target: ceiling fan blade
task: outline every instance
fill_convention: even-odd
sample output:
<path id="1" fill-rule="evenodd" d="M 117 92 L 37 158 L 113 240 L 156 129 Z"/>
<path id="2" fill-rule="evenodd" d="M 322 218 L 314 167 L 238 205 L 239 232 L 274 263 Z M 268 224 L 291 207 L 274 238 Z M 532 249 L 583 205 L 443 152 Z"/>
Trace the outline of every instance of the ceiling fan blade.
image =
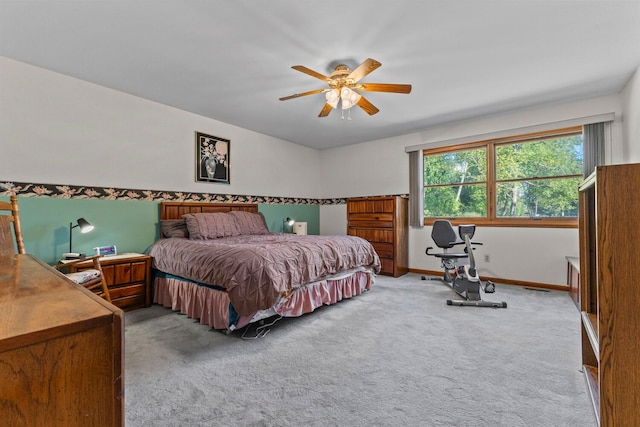
<path id="1" fill-rule="evenodd" d="M 330 79 L 326 76 L 308 68 L 304 66 L 300 65 L 296 65 L 291 67 L 292 68 L 296 70 L 316 78 L 326 82 Z"/>
<path id="2" fill-rule="evenodd" d="M 280 101 L 283 101 L 300 97 L 315 94 L 324 92 L 330 89 L 318 89 L 316 90 L 310 91 L 302 93 L 290 95 L 285 97 L 279 98 Z"/>
<path id="3" fill-rule="evenodd" d="M 381 66 L 381 63 L 373 59 L 368 58 L 347 76 L 347 79 L 353 79 L 354 82 L 357 82 L 364 77 L 376 69 Z"/>
<path id="4" fill-rule="evenodd" d="M 330 104 L 326 103 L 318 116 L 319 117 L 327 117 L 333 108 Z"/>
<path id="5" fill-rule="evenodd" d="M 370 115 L 373 115 L 380 111 L 379 110 L 379 109 L 369 102 L 365 97 L 361 97 L 357 104 L 359 106 L 367 113 Z"/>
<path id="6" fill-rule="evenodd" d="M 372 83 L 362 83 L 357 85 L 354 89 L 359 91 L 378 92 L 386 92 L 407 94 L 411 92 L 412 86 L 408 84 L 394 84 Z"/>

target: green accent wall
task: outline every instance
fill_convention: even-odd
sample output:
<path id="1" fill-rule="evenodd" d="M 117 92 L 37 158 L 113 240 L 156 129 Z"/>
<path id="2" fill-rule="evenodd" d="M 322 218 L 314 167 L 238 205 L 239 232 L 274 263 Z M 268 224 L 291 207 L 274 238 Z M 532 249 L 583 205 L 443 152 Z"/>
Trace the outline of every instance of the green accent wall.
<path id="1" fill-rule="evenodd" d="M 83 199 L 69 199 L 45 197 L 19 197 L 19 203 L 22 229 L 27 252 L 48 263 L 55 263 L 63 253 L 69 251 L 69 222 L 76 223 L 78 218 L 83 218 L 96 227 L 90 233 L 82 234 L 77 227 L 72 230 L 73 251 L 91 254 L 95 246 L 116 245 L 119 253 L 130 252 L 144 252 L 159 236 L 159 201 Z M 259 204 L 259 210 L 265 217 L 269 230 L 273 232 L 281 232 L 283 218 L 290 217 L 297 221 L 306 221 L 308 225 L 308 234 L 319 234 L 319 205 Z M 8 197 L 0 197 L 0 200 L 9 201 Z"/>
<path id="2" fill-rule="evenodd" d="M 259 210 L 265 217 L 269 230 L 273 232 L 283 232 L 283 221 L 288 217 L 297 222 L 307 222 L 307 234 L 312 235 L 318 235 L 320 222 L 319 218 L 320 212 L 319 205 L 303 205 L 281 204 L 259 204 Z M 286 231 L 289 232 L 288 226 Z"/>

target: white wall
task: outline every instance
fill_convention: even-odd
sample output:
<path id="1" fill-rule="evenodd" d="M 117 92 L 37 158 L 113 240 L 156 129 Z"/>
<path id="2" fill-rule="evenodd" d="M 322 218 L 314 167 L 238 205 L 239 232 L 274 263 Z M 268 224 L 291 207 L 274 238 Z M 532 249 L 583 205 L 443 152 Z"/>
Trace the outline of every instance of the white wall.
<path id="1" fill-rule="evenodd" d="M 342 235 L 346 234 L 347 226 L 347 222 L 346 205 L 324 205 L 320 207 L 320 235 Z"/>
<path id="2" fill-rule="evenodd" d="M 404 147 L 420 143 L 419 134 L 413 134 L 404 136 L 351 145 L 334 149 L 321 151 L 320 155 L 322 166 L 321 175 L 323 184 L 322 197 L 326 198 L 337 197 L 349 197 L 408 193 L 409 183 L 408 164 L 408 156 L 404 151 Z"/>
<path id="3" fill-rule="evenodd" d="M 624 150 L 624 163 L 640 163 L 640 66 L 622 92 L 623 102 L 623 109 L 624 113 L 623 120 Z"/>
<path id="4" fill-rule="evenodd" d="M 620 120 L 622 109 L 621 97 L 615 95 L 483 118 L 478 120 L 431 128 L 419 133 L 328 150 L 321 153 L 323 183 L 327 184 L 323 191 L 324 197 L 343 197 L 408 193 L 408 156 L 403 149 L 408 146 L 472 136 L 477 136 L 481 139 L 494 132 L 613 112 L 617 116 L 614 125 L 614 145 L 607 148 L 608 163 L 623 163 L 622 133 Z M 528 282 L 565 285 L 566 281 L 566 256 L 578 256 L 578 229 L 546 229 L 528 228 L 484 227 L 477 230 L 477 239 L 485 244 L 478 249 L 480 273 L 487 276 Z M 424 270 L 440 270 L 439 261 L 424 254 L 426 246 L 433 246 L 430 227 L 409 229 L 409 268 Z M 334 234 L 339 230 L 346 233 L 346 207 L 331 207 L 321 206 L 321 233 Z M 490 264 L 483 262 L 484 254 L 490 254 Z"/>
<path id="5" fill-rule="evenodd" d="M 408 156 L 403 149 L 408 146 L 611 112 L 619 118 L 624 102 L 625 114 L 624 126 L 617 120 L 614 127 L 616 145 L 608 148 L 608 163 L 640 161 L 639 135 L 640 95 L 638 71 L 621 95 L 556 105 L 447 126 L 434 127 L 418 133 L 318 152 L 310 149 L 106 88 L 0 57 L 0 180 L 5 180 L 176 191 L 324 198 L 408 193 Z M 578 254 L 576 229 L 554 229 L 492 228 L 478 229 L 478 236 L 485 244 L 479 254 L 490 253 L 491 263 L 483 266 L 482 274 L 510 279 L 544 283 L 565 284 L 565 256 Z M 194 177 L 195 149 L 194 134 L 195 130 L 231 139 L 231 185 L 196 183 Z M 429 227 L 422 229 L 412 229 L 409 234 L 410 268 L 439 270 L 438 261 L 424 255 L 424 248 L 431 244 Z M 320 208 L 321 234 L 342 234 L 346 232 L 346 207 L 342 205 L 327 205 Z M 622 145 L 621 134 L 630 142 Z"/>
<path id="6" fill-rule="evenodd" d="M 318 197 L 319 152 L 314 150 L 103 87 L 5 58 L 0 57 L 0 145 L 0 180 L 176 191 L 273 196 Z M 231 140 L 230 184 L 195 183 L 195 130 Z"/>

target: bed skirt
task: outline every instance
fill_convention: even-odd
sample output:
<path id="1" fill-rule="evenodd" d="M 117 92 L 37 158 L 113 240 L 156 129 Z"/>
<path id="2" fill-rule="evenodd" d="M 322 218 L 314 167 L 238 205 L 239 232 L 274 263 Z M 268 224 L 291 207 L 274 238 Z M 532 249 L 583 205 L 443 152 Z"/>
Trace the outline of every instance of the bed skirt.
<path id="1" fill-rule="evenodd" d="M 299 287 L 290 294 L 281 296 L 273 307 L 253 314 L 249 316 L 238 316 L 234 311 L 226 292 L 175 277 L 154 277 L 153 285 L 154 289 L 153 296 L 154 302 L 195 319 L 199 319 L 200 324 L 208 325 L 216 329 L 235 330 L 243 327 L 250 323 L 275 315 L 286 317 L 296 317 L 313 311 L 320 306 L 333 304 L 343 299 L 359 295 L 370 288 L 374 281 L 375 276 L 372 271 L 365 269 L 358 269 Z"/>

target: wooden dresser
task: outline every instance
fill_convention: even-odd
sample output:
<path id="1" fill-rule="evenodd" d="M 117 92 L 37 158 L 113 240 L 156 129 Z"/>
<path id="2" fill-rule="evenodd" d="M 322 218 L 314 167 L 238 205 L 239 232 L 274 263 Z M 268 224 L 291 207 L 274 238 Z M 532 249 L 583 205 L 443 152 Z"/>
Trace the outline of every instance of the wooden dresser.
<path id="1" fill-rule="evenodd" d="M 124 426 L 123 336 L 124 338 L 122 311 L 89 291 L 77 285 L 49 266 L 29 255 L 18 255 L 0 258 L 0 424 L 10 426 Z"/>
<path id="2" fill-rule="evenodd" d="M 397 196 L 353 198 L 347 200 L 347 234 L 364 238 L 372 243 L 380 258 L 382 267 L 381 274 L 389 275 L 396 277 L 406 274 L 408 270 L 408 199 Z"/>
<path id="3" fill-rule="evenodd" d="M 113 304 L 125 311 L 128 311 L 144 307 L 149 307 L 151 304 L 151 257 L 147 255 L 134 253 L 125 253 L 117 255 L 101 257 L 100 261 L 107 283 Z M 79 271 L 88 268 L 93 268 L 92 264 L 79 263 L 70 268 L 72 272 Z"/>
<path id="4" fill-rule="evenodd" d="M 640 294 L 639 290 L 640 266 L 638 254 L 640 198 L 638 187 L 640 180 L 640 163 L 597 167 L 595 172 L 581 184 L 579 196 L 580 208 L 579 216 L 580 256 L 580 293 L 583 369 L 597 422 L 601 426 L 613 427 L 639 425 L 640 385 L 640 341 L 637 336 L 640 329 Z"/>

